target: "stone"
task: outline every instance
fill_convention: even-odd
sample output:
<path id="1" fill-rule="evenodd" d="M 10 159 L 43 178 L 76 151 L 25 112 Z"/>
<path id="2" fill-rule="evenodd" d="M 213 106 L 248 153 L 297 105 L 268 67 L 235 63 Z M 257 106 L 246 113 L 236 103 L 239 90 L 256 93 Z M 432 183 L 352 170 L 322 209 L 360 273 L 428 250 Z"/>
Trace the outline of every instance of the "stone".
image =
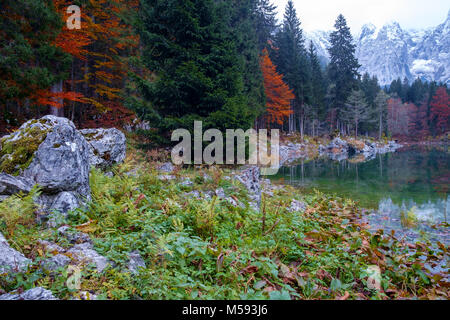
<path id="1" fill-rule="evenodd" d="M 251 205 L 255 210 L 259 210 L 261 202 L 261 183 L 260 179 L 261 171 L 258 166 L 250 166 L 243 169 L 239 174 L 234 177 L 243 184 L 246 188 L 252 201 Z"/>
<path id="2" fill-rule="evenodd" d="M 172 181 L 176 179 L 176 177 L 172 175 L 159 175 L 158 178 L 159 180 L 164 181 Z"/>
<path id="3" fill-rule="evenodd" d="M 290 206 L 288 209 L 289 212 L 303 212 L 306 210 L 307 206 L 305 203 L 294 199 L 294 201 L 293 199 Z"/>
<path id="4" fill-rule="evenodd" d="M 116 164 L 119 164 L 124 162 L 126 155 L 126 137 L 120 130 L 113 128 L 109 129 L 90 129 L 80 130 L 81 134 L 85 137 L 89 145 L 89 165 L 102 169 L 106 169 Z"/>
<path id="5" fill-rule="evenodd" d="M 146 265 L 145 262 L 142 257 L 138 251 L 134 251 L 129 254 L 129 261 L 127 269 L 132 273 L 135 274 L 139 273 L 139 269 L 142 268 L 146 269 Z"/>
<path id="6" fill-rule="evenodd" d="M 64 253 L 66 250 L 60 246 L 54 243 L 48 241 L 42 240 L 38 240 L 37 242 L 43 249 L 46 253 Z"/>
<path id="7" fill-rule="evenodd" d="M 37 287 L 26 291 L 22 293 L 11 293 L 5 294 L 0 296 L 0 300 L 59 300 L 53 296 L 52 292 L 41 287 Z"/>
<path id="8" fill-rule="evenodd" d="M 29 264 L 31 264 L 31 260 L 27 258 L 21 253 L 17 251 L 10 247 L 7 241 L 4 236 L 0 232 L 0 274 L 4 273 L 17 272 L 21 272 L 26 270 Z"/>
<path id="9" fill-rule="evenodd" d="M 97 272 L 101 273 L 107 266 L 112 264 L 106 257 L 102 256 L 96 252 L 93 248 L 92 244 L 88 243 L 81 243 L 83 244 L 78 244 L 74 246 L 74 247 L 67 251 L 67 254 L 71 254 L 79 263 L 84 264 L 94 264 L 96 268 Z"/>
<path id="10" fill-rule="evenodd" d="M 72 122 L 64 118 L 59 118 L 48 116 L 47 117 L 58 124 L 52 127 L 46 138 L 35 153 L 32 161 L 28 168 L 23 172 L 22 177 L 35 184 L 39 184 L 43 191 L 48 194 L 55 194 L 66 191 L 70 191 L 75 192 L 79 197 L 90 198 L 89 175 L 89 161 L 88 152 L 89 148 L 87 143 L 83 136 L 78 132 Z"/>
<path id="11" fill-rule="evenodd" d="M 62 254 L 58 254 L 48 259 L 43 262 L 43 267 L 47 270 L 54 271 L 64 267 L 70 264 L 71 260 L 70 258 Z"/>
<path id="12" fill-rule="evenodd" d="M 31 184 L 27 180 L 20 177 L 15 177 L 5 173 L 0 173 L 0 195 L 6 195 L 8 196 L 16 194 L 20 192 L 27 194 L 31 191 L 33 185 Z"/>
<path id="13" fill-rule="evenodd" d="M 59 234 L 63 236 L 72 243 L 76 244 L 77 243 L 91 243 L 91 239 L 90 238 L 87 234 L 79 232 L 72 230 L 67 226 L 62 226 L 64 227 L 61 227 L 57 230 Z"/>
<path id="14" fill-rule="evenodd" d="M 195 184 L 188 178 L 185 178 L 179 185 L 183 187 L 191 187 Z"/>
<path id="15" fill-rule="evenodd" d="M 215 190 L 215 195 L 220 199 L 225 199 L 226 197 L 226 195 L 223 188 L 217 188 L 219 189 Z"/>
<path id="16" fill-rule="evenodd" d="M 157 170 L 164 173 L 172 173 L 175 169 L 174 165 L 172 163 L 168 162 L 157 167 Z"/>

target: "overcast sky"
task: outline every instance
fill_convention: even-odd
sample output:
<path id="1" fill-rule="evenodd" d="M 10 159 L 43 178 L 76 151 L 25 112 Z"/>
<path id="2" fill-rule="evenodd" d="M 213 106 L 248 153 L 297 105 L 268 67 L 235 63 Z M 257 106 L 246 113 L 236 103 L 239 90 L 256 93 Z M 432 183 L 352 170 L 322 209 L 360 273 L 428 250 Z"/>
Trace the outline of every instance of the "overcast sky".
<path id="1" fill-rule="evenodd" d="M 331 30 L 334 24 L 336 18 L 341 12 L 346 18 L 348 23 L 352 30 L 352 33 L 357 33 L 363 24 L 371 22 L 378 27 L 392 21 L 397 21 L 405 29 L 414 29 L 432 27 L 436 26 L 444 22 L 450 8 L 450 0 L 293 0 L 299 17 L 305 30 Z M 288 0 L 272 0 L 274 4 L 278 7 L 279 15 L 278 17 L 281 21 Z"/>

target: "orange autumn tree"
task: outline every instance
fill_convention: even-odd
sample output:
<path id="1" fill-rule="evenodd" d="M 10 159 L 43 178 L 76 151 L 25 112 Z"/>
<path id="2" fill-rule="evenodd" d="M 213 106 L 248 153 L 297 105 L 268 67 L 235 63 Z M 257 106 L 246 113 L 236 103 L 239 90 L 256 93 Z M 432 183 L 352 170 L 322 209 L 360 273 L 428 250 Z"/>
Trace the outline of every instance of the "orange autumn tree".
<path id="1" fill-rule="evenodd" d="M 268 128 L 273 124 L 282 125 L 286 119 L 292 114 L 292 111 L 290 103 L 295 97 L 292 90 L 289 87 L 283 80 L 281 75 L 276 71 L 276 68 L 269 57 L 267 49 L 264 49 L 260 63 L 264 79 L 264 86 L 267 100 L 265 117 Z"/>
<path id="2" fill-rule="evenodd" d="M 72 106 L 76 102 L 85 103 L 86 99 L 82 93 L 75 91 L 74 68 L 74 59 L 86 61 L 89 53 L 87 48 L 93 41 L 93 36 L 86 27 L 79 30 L 69 30 L 65 22 L 68 18 L 67 8 L 68 4 L 66 0 L 53 0 L 53 4 L 56 11 L 60 14 L 64 26 L 53 43 L 54 46 L 62 50 L 63 52 L 72 56 L 71 79 L 64 81 L 60 79 L 50 89 L 35 91 L 34 98 L 39 105 L 46 105 L 50 106 L 52 114 L 59 116 L 64 116 L 64 101 L 72 102 Z M 82 11 L 82 21 L 85 22 L 87 20 L 87 16 Z"/>

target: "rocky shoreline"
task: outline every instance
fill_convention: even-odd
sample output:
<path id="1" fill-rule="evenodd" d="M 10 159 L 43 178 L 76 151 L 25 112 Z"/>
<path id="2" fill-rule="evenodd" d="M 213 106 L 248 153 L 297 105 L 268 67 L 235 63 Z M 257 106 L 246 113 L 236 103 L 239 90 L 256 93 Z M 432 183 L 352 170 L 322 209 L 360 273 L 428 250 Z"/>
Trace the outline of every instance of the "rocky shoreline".
<path id="1" fill-rule="evenodd" d="M 368 139 L 342 138 L 338 137 L 329 142 L 323 142 L 315 144 L 306 142 L 302 143 L 297 143 L 289 142 L 285 143 L 280 146 L 280 162 L 281 166 L 290 164 L 298 160 L 311 160 L 317 158 L 327 158 L 336 161 L 341 161 L 358 157 L 360 157 L 360 161 L 369 161 L 375 158 L 379 154 L 393 153 L 404 146 L 394 141 L 380 142 L 372 141 Z"/>

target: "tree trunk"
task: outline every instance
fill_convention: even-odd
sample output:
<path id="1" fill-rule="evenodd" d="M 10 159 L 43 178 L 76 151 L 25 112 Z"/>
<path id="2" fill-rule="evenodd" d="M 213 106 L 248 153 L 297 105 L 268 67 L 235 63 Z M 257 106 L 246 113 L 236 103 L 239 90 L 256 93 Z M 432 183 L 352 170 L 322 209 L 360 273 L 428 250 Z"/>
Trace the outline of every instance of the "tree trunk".
<path id="1" fill-rule="evenodd" d="M 63 99 L 57 98 L 55 98 L 55 101 L 63 107 L 58 108 L 54 106 L 50 106 L 50 114 L 59 117 L 63 117 L 64 115 Z M 63 84 L 62 79 L 52 86 L 51 91 L 53 93 L 61 93 L 63 90 Z"/>

